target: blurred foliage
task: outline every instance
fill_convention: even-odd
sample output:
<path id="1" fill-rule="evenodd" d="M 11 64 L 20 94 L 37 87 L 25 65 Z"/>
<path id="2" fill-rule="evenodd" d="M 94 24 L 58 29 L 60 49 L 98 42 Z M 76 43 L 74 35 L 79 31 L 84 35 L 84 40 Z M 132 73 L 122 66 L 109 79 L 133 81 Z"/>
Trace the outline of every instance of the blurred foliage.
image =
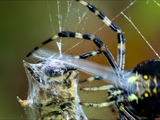
<path id="1" fill-rule="evenodd" d="M 1 101 L 0 106 L 0 119 L 16 120 L 19 119 L 27 119 L 23 109 L 16 100 L 16 96 L 20 96 L 20 97 L 25 99 L 27 96 L 28 84 L 26 75 L 22 65 L 22 60 L 27 58 L 24 57 L 31 49 L 44 40 L 52 36 L 54 31 L 55 33 L 58 32 L 58 23 L 57 17 L 53 17 L 53 16 L 57 16 L 57 6 L 56 1 L 35 1 L 30 0 L 26 1 L 0 1 L 0 36 L 1 34 L 0 43 L 0 57 L 1 55 L 0 64 L 0 81 L 1 79 L 0 90 Z M 115 18 L 114 21 L 124 32 L 126 40 L 126 69 L 130 69 L 140 62 L 147 59 L 157 59 L 157 57 L 152 51 L 142 38 L 128 21 L 121 15 L 118 17 L 114 17 L 130 4 L 130 0 L 116 1 L 104 1 L 92 0 L 91 3 L 95 5 L 105 13 L 110 19 Z M 155 50 L 159 53 L 160 45 L 159 39 L 160 37 L 159 30 L 160 32 L 160 22 L 159 24 L 160 17 L 159 15 L 160 11 L 160 7 L 154 2 L 150 0 L 148 3 L 144 0 L 137 0 L 137 2 L 123 13 L 130 17 L 133 22 L 138 28 Z M 100 30 L 95 34 L 98 36 L 106 43 L 115 57 L 117 52 L 117 43 L 116 34 L 106 27 L 102 30 Z M 82 20 L 84 31 L 80 27 L 75 30 L 82 32 L 93 33 L 97 29 L 103 26 L 103 23 L 90 13 L 88 11 L 85 19 L 86 25 Z M 64 30 L 74 30 L 75 25 L 77 25 L 78 21 L 75 16 L 77 15 L 72 11 L 73 13 L 66 23 Z M 76 54 L 80 53 L 87 52 L 88 43 L 84 43 L 76 48 L 75 51 L 73 49 L 70 53 Z M 65 14 L 66 12 L 65 8 L 67 4 L 64 0 L 59 0 L 61 3 L 61 14 Z M 73 7 L 76 11 L 76 5 L 80 9 L 86 10 L 87 9 L 79 5 L 73 0 Z M 94 61 L 107 65 L 105 60 L 100 59 L 100 57 L 96 57 Z M 68 45 L 74 45 L 77 41 L 69 41 Z M 53 27 L 49 17 L 49 13 L 52 15 Z M 83 95 L 83 100 L 88 100 L 84 96 L 88 95 Z M 94 44 L 90 45 L 93 50 L 93 45 Z M 62 20 L 65 21 L 65 16 Z"/>

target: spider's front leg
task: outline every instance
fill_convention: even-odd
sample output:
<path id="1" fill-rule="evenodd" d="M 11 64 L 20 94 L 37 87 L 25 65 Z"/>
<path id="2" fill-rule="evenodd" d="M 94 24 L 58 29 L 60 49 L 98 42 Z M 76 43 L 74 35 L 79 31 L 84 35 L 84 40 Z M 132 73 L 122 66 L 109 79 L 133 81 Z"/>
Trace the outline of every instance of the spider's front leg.
<path id="1" fill-rule="evenodd" d="M 118 48 L 117 63 L 116 62 L 114 59 L 114 58 L 111 53 L 107 47 L 103 42 L 98 42 L 101 43 L 99 46 L 98 45 L 94 40 L 95 43 L 99 48 L 103 53 L 109 62 L 111 66 L 114 70 L 115 73 L 119 76 L 121 76 L 123 72 L 125 61 L 125 40 L 122 32 L 120 28 L 113 23 L 112 22 L 108 17 L 104 15 L 101 11 L 91 4 L 90 4 L 83 0 L 75 0 L 77 1 L 86 7 L 98 17 L 102 20 L 103 23 L 109 27 L 115 32 L 117 32 L 118 45 L 117 48 Z M 98 38 L 97 41 L 99 41 Z"/>

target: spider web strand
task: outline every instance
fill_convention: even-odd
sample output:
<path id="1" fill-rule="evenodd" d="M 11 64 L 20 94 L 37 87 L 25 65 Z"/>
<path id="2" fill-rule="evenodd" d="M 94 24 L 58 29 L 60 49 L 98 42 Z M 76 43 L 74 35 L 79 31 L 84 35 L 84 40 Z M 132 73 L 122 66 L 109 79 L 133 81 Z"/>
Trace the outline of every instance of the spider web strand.
<path id="1" fill-rule="evenodd" d="M 151 45 L 148 41 L 142 34 L 131 20 L 122 12 L 121 13 L 131 24 L 136 30 L 141 37 L 143 38 L 146 43 L 155 54 L 160 60 L 160 56 L 159 55 Z"/>

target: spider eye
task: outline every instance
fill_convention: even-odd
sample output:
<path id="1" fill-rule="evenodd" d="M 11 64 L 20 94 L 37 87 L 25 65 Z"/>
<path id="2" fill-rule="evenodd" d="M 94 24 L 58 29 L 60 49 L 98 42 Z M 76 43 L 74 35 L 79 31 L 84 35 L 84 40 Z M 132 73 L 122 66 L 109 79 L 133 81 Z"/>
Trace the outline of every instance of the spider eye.
<path id="1" fill-rule="evenodd" d="M 150 79 L 149 78 L 149 76 L 147 75 L 143 75 L 143 79 L 146 80 Z"/>

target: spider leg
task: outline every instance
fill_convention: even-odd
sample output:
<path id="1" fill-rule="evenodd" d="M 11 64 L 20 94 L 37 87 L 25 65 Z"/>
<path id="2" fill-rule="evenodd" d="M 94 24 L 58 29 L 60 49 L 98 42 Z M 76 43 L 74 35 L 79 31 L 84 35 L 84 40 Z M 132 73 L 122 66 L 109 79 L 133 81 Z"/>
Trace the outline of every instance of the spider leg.
<path id="1" fill-rule="evenodd" d="M 90 40 L 93 41 L 100 50 L 105 56 L 109 62 L 113 69 L 115 73 L 119 76 L 121 72 L 120 71 L 119 67 L 116 62 L 113 56 L 107 47 L 102 41 L 101 39 L 91 34 L 84 34 L 75 32 L 67 31 L 62 31 L 60 32 L 56 35 L 55 35 L 52 37 L 48 39 L 39 45 L 35 47 L 32 51 L 27 54 L 27 57 L 29 57 L 33 52 L 42 47 L 46 44 L 59 38 L 60 37 L 64 37 L 77 38 L 86 40 Z"/>
<path id="2" fill-rule="evenodd" d="M 103 107 L 107 107 L 111 105 L 114 105 L 115 103 L 115 101 L 110 101 L 112 102 L 105 102 L 97 104 L 95 103 L 90 103 L 84 102 L 80 102 L 80 105 L 88 107 L 100 107 L 98 108 Z"/>
<path id="3" fill-rule="evenodd" d="M 117 32 L 118 42 L 118 51 L 117 64 L 113 56 L 105 44 L 97 37 L 91 34 L 84 34 L 73 32 L 66 31 L 62 31 L 50 38 L 45 41 L 33 49 L 27 56 L 28 57 L 36 50 L 42 47 L 46 44 L 60 37 L 70 37 L 83 39 L 88 40 L 93 40 L 93 41 L 97 46 L 103 53 L 109 62 L 114 71 L 116 75 L 121 76 L 124 68 L 125 56 L 125 40 L 122 32 L 120 28 L 114 24 L 100 11 L 97 8 L 90 4 L 82 0 L 77 0 L 78 2 L 87 7 L 88 7 L 88 9 L 96 15 L 109 27 L 114 31 Z"/>
<path id="4" fill-rule="evenodd" d="M 114 31 L 117 32 L 118 44 L 118 53 L 117 58 L 118 66 L 120 70 L 121 71 L 119 72 L 123 72 L 125 59 L 125 40 L 122 32 L 120 28 L 111 22 L 112 21 L 99 10 L 94 6 L 88 3 L 83 0 L 75 0 L 78 1 L 80 3 L 85 6 L 98 17 L 102 20 L 103 23 L 109 27 Z M 105 50 L 105 46 L 104 46 L 102 47 L 101 48 L 101 49 L 107 58 L 108 58 L 106 54 L 110 54 L 108 52 L 108 50 Z M 111 58 L 112 59 L 114 58 L 109 55 Z M 121 74 L 123 73 L 119 73 Z"/>
<path id="5" fill-rule="evenodd" d="M 82 102 L 80 103 L 82 106 L 95 107 L 105 107 L 115 104 L 115 101 L 110 101 L 112 102 L 106 102 L 97 104 L 95 103 Z M 114 85 L 104 85 L 106 86 L 94 87 L 86 87 L 80 88 L 80 90 L 87 91 L 99 91 L 108 90 L 114 87 L 112 86 Z"/>
<path id="6" fill-rule="evenodd" d="M 93 51 L 82 54 L 74 56 L 69 57 L 72 59 L 85 59 L 90 57 L 95 56 L 102 53 L 100 50 L 97 50 Z"/>
<path id="7" fill-rule="evenodd" d="M 74 56 L 69 57 L 72 59 L 85 59 L 90 57 L 95 56 L 102 53 L 100 50 L 97 50 L 93 51 L 82 54 Z M 101 80 L 104 78 L 98 75 L 96 75 L 82 80 L 79 80 L 79 83 L 81 83 L 85 82 L 90 81 L 90 82 L 96 80 Z"/>
<path id="8" fill-rule="evenodd" d="M 93 51 L 82 54 L 74 56 L 69 57 L 72 59 L 85 59 L 90 57 L 95 56 L 102 53 L 100 50 L 97 50 Z M 96 76 L 92 76 L 92 77 L 81 80 L 79 80 L 79 83 L 81 83 L 89 81 L 98 80 L 102 80 L 103 78 L 101 76 L 97 75 Z"/>
<path id="9" fill-rule="evenodd" d="M 95 87 L 86 87 L 80 88 L 80 90 L 85 91 L 94 91 L 92 92 L 97 91 L 104 91 L 104 90 L 108 92 L 108 97 L 107 97 L 109 101 L 101 103 L 81 102 L 79 103 L 83 106 L 92 107 L 99 107 L 97 108 L 104 107 L 109 107 L 109 108 L 111 111 L 113 115 L 115 120 L 119 120 L 118 113 L 117 114 L 118 110 L 114 108 L 116 107 L 114 106 L 116 102 L 116 100 L 118 97 L 119 96 L 120 96 L 122 92 L 120 91 L 119 93 L 119 90 L 115 89 L 113 85 L 103 85 L 105 86 Z"/>
<path id="10" fill-rule="evenodd" d="M 80 90 L 87 91 L 99 91 L 108 90 L 114 87 L 112 86 L 114 85 L 104 85 L 106 86 L 94 87 L 86 87 L 80 88 Z"/>
<path id="11" fill-rule="evenodd" d="M 101 52 L 100 50 L 94 50 L 96 51 L 91 51 L 86 53 L 74 56 L 71 56 L 68 58 L 73 59 L 85 59 L 90 57 L 95 56 L 102 53 Z M 33 71 L 35 70 L 31 70 L 34 68 L 31 68 L 31 67 L 27 62 L 23 61 L 23 64 L 24 66 L 32 76 L 34 79 L 40 83 L 44 84 L 45 86 L 45 82 L 44 81 L 39 79 L 39 76 Z M 103 78 L 101 77 L 97 75 L 98 76 L 95 76 L 89 79 L 89 80 L 94 79 L 99 80 L 97 79 L 101 80 Z M 70 70 L 76 70 L 76 69 L 74 66 L 72 69 L 72 66 Z M 84 82 L 88 81 L 88 77 L 87 79 L 83 80 L 83 82 Z M 43 62 L 45 61 L 41 61 L 37 63 Z"/>
<path id="12" fill-rule="evenodd" d="M 123 103 L 120 103 L 118 106 L 119 111 L 120 119 L 125 120 L 147 120 L 145 119 L 140 119 L 131 112 L 128 108 L 123 105 Z"/>

